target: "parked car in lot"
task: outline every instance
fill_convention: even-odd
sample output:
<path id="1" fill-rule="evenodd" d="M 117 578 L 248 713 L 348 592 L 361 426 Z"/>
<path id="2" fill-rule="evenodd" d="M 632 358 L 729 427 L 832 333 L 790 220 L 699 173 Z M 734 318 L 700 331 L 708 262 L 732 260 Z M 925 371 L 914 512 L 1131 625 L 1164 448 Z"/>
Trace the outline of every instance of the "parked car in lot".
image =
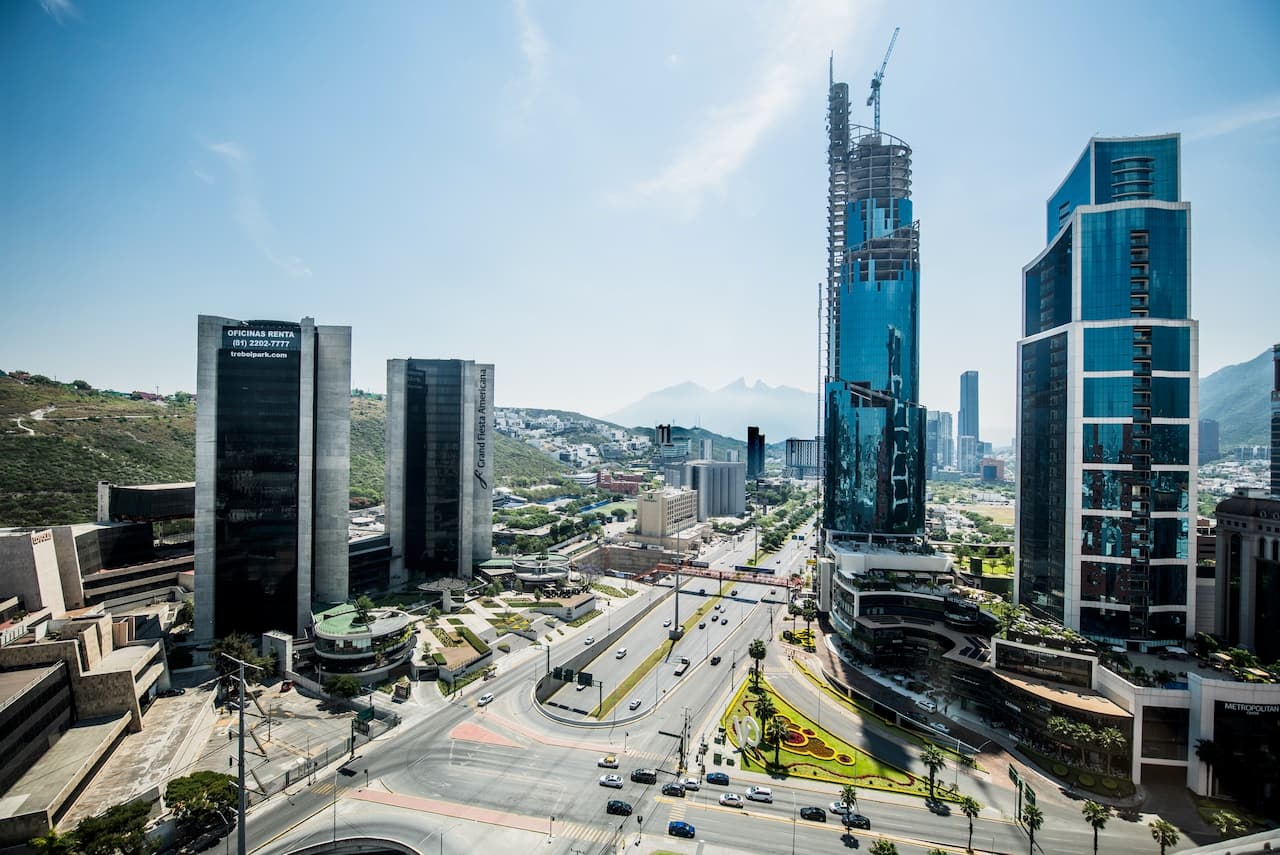
<path id="1" fill-rule="evenodd" d="M 623 780 L 620 775 L 614 774 L 608 774 L 600 776 L 599 783 L 602 786 L 621 789 L 623 785 Z"/>
<path id="2" fill-rule="evenodd" d="M 668 830 L 669 835 L 679 837 L 691 839 L 695 838 L 695 829 L 693 825 L 683 821 L 673 821 L 669 823 Z"/>
<path id="3" fill-rule="evenodd" d="M 487 705 L 494 700 L 494 695 L 491 693 L 485 693 L 478 698 L 477 705 L 482 707 Z"/>
<path id="4" fill-rule="evenodd" d="M 719 798 L 719 804 L 732 807 L 741 808 L 744 806 L 744 801 L 741 795 L 734 793 L 724 793 Z"/>
<path id="5" fill-rule="evenodd" d="M 718 665 L 722 660 L 720 655 L 711 656 L 710 663 L 713 666 Z"/>
<path id="6" fill-rule="evenodd" d="M 682 798 L 685 796 L 685 789 L 683 785 L 679 783 L 672 782 L 664 785 L 662 788 L 662 795 L 671 796 Z"/>
<path id="7" fill-rule="evenodd" d="M 608 802 L 606 808 L 606 813 L 614 815 L 629 816 L 634 812 L 631 804 L 621 800 L 613 799 Z"/>
<path id="8" fill-rule="evenodd" d="M 615 769 L 619 768 L 619 763 L 616 755 L 610 754 L 601 757 L 597 762 L 598 767 L 605 768 Z"/>
<path id="9" fill-rule="evenodd" d="M 800 817 L 807 820 L 826 823 L 826 811 L 819 807 L 802 807 L 800 810 Z"/>
<path id="10" fill-rule="evenodd" d="M 642 704 L 642 700 L 638 698 L 631 700 L 628 706 L 629 710 L 634 711 L 638 709 Z"/>
<path id="11" fill-rule="evenodd" d="M 729 776 L 725 773 L 721 772 L 711 772 L 706 774 L 705 779 L 705 783 L 712 785 L 720 785 L 727 786 L 730 782 Z"/>

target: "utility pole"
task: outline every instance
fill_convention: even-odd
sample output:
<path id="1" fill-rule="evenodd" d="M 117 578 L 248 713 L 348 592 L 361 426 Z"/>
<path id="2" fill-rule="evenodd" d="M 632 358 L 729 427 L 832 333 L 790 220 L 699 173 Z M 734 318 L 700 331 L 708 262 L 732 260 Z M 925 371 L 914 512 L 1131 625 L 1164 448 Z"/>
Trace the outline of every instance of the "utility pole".
<path id="1" fill-rule="evenodd" d="M 221 653 L 224 657 L 238 664 L 238 680 L 239 684 L 238 701 L 239 732 L 238 747 L 238 813 L 237 846 L 239 855 L 247 855 L 247 846 L 245 816 L 247 804 L 245 781 L 244 733 L 245 725 L 245 667 L 261 671 L 260 667 L 231 656 L 226 653 Z"/>

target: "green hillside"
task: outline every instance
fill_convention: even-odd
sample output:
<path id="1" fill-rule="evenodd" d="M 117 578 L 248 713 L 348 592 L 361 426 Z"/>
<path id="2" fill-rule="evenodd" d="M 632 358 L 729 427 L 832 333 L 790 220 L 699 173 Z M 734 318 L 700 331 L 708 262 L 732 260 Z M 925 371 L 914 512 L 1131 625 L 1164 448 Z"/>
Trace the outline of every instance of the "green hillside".
<path id="1" fill-rule="evenodd" d="M 1199 418 L 1218 420 L 1220 427 L 1220 447 L 1224 455 L 1239 445 L 1265 445 L 1269 443 L 1269 423 L 1270 391 L 1272 383 L 1272 353 L 1270 347 L 1249 361 L 1225 367 L 1201 379 L 1199 387 Z"/>
<path id="2" fill-rule="evenodd" d="M 93 390 L 87 383 L 65 385 L 34 374 L 22 382 L 16 376 L 0 374 L 0 527 L 60 524 L 92 520 L 96 513 L 96 485 L 101 479 L 123 484 L 194 481 L 195 406 L 185 394 L 157 402 L 138 401 L 116 393 Z M 353 504 L 378 504 L 383 498 L 385 401 L 379 398 L 354 395 L 351 401 L 351 492 Z M 519 440 L 495 434 L 494 462 L 497 484 L 523 485 L 552 480 L 572 470 Z M 43 418 L 32 417 L 32 411 L 43 411 Z"/>

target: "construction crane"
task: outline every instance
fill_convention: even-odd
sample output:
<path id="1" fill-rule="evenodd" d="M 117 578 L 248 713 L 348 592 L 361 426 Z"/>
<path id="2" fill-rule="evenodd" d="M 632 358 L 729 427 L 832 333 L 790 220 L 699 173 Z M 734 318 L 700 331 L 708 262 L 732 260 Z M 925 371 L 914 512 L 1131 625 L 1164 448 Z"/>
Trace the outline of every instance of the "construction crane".
<path id="1" fill-rule="evenodd" d="M 880 130 L 880 90 L 886 67 L 900 31 L 900 27 L 896 27 L 879 71 L 874 75 L 871 81 L 871 93 L 866 101 L 866 106 L 874 106 L 874 130 L 877 135 Z"/>

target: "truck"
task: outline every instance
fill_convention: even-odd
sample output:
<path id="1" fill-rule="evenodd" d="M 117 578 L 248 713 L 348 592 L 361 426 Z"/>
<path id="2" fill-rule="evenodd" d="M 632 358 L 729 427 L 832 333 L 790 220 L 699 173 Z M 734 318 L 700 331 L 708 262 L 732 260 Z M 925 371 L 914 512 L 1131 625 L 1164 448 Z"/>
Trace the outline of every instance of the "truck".
<path id="1" fill-rule="evenodd" d="M 681 657 L 679 662 L 674 672 L 674 676 L 681 676 L 686 672 L 690 665 L 690 660 L 686 657 Z"/>

